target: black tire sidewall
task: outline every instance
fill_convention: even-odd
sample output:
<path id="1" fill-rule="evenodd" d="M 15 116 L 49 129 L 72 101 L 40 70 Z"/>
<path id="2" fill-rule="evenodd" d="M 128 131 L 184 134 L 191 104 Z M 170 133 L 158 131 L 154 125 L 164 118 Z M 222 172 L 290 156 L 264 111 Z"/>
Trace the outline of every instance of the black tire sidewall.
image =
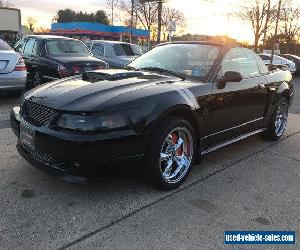
<path id="1" fill-rule="evenodd" d="M 283 106 L 281 105 L 286 105 L 287 109 L 288 107 L 288 102 L 286 98 L 285 97 L 281 97 L 276 103 L 274 106 L 272 113 L 272 115 L 269 122 L 267 129 L 263 135 L 264 135 L 264 138 L 271 140 L 277 141 L 278 140 L 283 136 L 284 132 L 279 137 L 275 132 L 276 128 L 275 127 L 276 113 L 279 107 Z"/>
<path id="2" fill-rule="evenodd" d="M 175 117 L 171 117 L 162 122 L 154 131 L 152 135 L 145 158 L 145 172 L 144 170 L 145 178 L 153 184 L 159 187 L 167 190 L 176 188 L 182 184 L 185 180 L 189 174 L 193 165 L 196 156 L 197 148 L 196 138 L 195 133 L 193 128 L 188 121 L 184 120 L 185 119 Z M 160 156 L 162 144 L 164 143 L 165 139 L 169 133 L 173 130 L 179 127 L 183 127 L 187 129 L 191 133 L 193 140 L 193 156 L 190 168 L 185 175 L 181 180 L 175 183 L 170 183 L 166 182 L 162 176 L 160 166 Z"/>

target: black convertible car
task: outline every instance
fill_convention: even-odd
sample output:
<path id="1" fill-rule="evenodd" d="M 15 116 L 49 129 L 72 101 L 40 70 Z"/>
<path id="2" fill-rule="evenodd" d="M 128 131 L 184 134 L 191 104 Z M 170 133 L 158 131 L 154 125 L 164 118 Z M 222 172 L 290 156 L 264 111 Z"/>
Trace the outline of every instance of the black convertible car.
<path id="1" fill-rule="evenodd" d="M 287 124 L 288 110 L 292 102 L 293 94 L 292 75 L 287 71 L 269 71 L 261 59 L 253 52 L 247 49 L 208 42 L 180 42 L 163 44 L 135 60 L 124 70 L 101 70 L 87 72 L 81 75 L 45 84 L 26 93 L 20 107 L 15 107 L 11 114 L 12 127 L 19 140 L 17 147 L 20 154 L 32 164 L 46 170 L 77 175 L 87 175 L 105 166 L 110 166 L 114 161 L 127 160 L 136 160 L 142 163 L 146 177 L 157 185 L 167 189 L 176 188 L 186 179 L 197 155 L 203 155 L 234 142 L 259 133 L 266 139 L 277 140 L 283 135 Z"/>

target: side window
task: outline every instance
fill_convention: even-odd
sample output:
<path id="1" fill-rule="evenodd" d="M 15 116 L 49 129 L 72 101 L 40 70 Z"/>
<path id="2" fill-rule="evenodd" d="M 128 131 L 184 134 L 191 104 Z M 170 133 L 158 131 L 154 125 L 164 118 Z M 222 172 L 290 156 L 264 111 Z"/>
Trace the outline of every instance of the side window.
<path id="1" fill-rule="evenodd" d="M 254 77 L 260 75 L 260 73 L 257 61 L 255 56 L 252 51 L 242 48 L 233 48 L 228 52 L 223 61 L 221 68 L 223 74 L 228 71 L 233 71 L 241 73 L 241 74 L 244 79 Z"/>
<path id="2" fill-rule="evenodd" d="M 255 57 L 256 58 L 260 73 L 262 74 L 266 74 L 269 73 L 269 72 L 268 68 L 264 62 L 261 58 L 261 57 L 256 54 L 257 53 L 252 52 Z"/>
<path id="3" fill-rule="evenodd" d="M 29 38 L 26 43 L 24 48 L 24 52 L 22 52 L 26 55 L 32 55 L 33 51 L 33 48 L 36 41 L 37 40 L 33 38 Z"/>
<path id="4" fill-rule="evenodd" d="M 39 42 L 40 41 L 36 40 L 33 46 L 32 51 L 32 55 L 33 55 L 37 56 L 39 53 Z"/>
<path id="5" fill-rule="evenodd" d="M 92 48 L 92 51 L 90 51 L 94 54 L 92 55 L 100 56 L 104 56 L 104 46 L 101 44 L 94 44 Z"/>
<path id="6" fill-rule="evenodd" d="M 15 44 L 14 48 L 15 52 L 20 53 L 24 52 L 23 51 L 23 50 L 25 39 L 24 38 L 20 40 Z"/>

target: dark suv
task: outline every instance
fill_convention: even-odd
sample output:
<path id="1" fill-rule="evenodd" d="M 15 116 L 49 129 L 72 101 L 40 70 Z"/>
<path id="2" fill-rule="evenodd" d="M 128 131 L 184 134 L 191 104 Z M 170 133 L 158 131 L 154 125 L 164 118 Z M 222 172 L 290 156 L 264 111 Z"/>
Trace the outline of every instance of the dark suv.
<path id="1" fill-rule="evenodd" d="M 98 69 L 104 69 L 108 67 L 105 62 L 94 57 L 93 56 L 85 45 L 80 41 L 75 39 L 57 36 L 41 35 L 33 35 L 22 38 L 14 47 L 15 51 L 20 53 L 24 59 L 28 70 L 29 78 L 32 85 L 28 87 L 34 87 L 48 81 L 50 81 L 82 73 L 86 71 Z"/>

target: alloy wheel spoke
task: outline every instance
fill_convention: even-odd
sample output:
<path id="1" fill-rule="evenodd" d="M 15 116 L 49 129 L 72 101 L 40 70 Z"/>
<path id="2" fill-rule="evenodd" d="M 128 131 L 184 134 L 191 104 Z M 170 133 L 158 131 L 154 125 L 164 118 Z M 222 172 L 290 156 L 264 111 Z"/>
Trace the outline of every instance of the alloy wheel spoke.
<path id="1" fill-rule="evenodd" d="M 162 152 L 160 156 L 161 158 L 161 160 L 167 160 L 173 156 L 170 154 L 164 153 Z"/>
<path id="2" fill-rule="evenodd" d="M 178 140 L 177 144 L 174 145 L 174 151 L 178 150 L 182 145 L 184 142 L 184 140 L 180 137 Z"/>
<path id="3" fill-rule="evenodd" d="M 164 176 L 167 178 L 171 178 L 169 177 L 172 169 L 173 164 L 173 160 L 171 159 L 169 159 L 168 164 L 163 173 L 163 177 Z"/>

